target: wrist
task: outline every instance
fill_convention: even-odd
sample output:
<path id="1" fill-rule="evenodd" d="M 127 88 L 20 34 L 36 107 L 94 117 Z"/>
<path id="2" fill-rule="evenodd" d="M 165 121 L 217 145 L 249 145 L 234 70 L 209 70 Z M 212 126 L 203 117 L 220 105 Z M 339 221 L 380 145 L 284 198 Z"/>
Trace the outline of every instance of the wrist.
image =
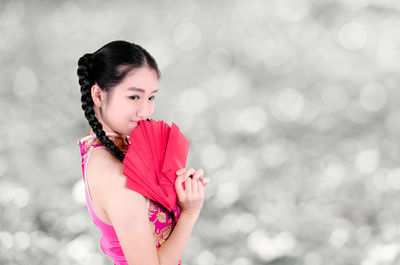
<path id="1" fill-rule="evenodd" d="M 200 212 L 194 211 L 182 210 L 180 214 L 184 216 L 190 217 L 188 218 L 198 219 L 198 218 L 200 214 Z"/>

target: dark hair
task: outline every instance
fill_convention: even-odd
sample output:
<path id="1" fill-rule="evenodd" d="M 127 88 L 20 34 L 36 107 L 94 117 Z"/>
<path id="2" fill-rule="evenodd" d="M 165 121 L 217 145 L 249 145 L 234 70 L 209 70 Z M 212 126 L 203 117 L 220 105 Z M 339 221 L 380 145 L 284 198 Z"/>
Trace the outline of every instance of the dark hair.
<path id="1" fill-rule="evenodd" d="M 130 71 L 143 66 L 147 66 L 155 70 L 157 74 L 157 78 L 160 79 L 161 75 L 155 60 L 146 50 L 139 45 L 120 40 L 108 43 L 92 54 L 88 53 L 84 54 L 79 60 L 77 74 L 79 78 L 79 82 L 81 91 L 81 96 L 82 108 L 89 124 L 100 141 L 114 156 L 122 162 L 125 155 L 106 135 L 101 124 L 95 116 L 94 105 L 91 95 L 91 87 L 96 83 L 104 91 L 111 95 L 114 87 L 119 84 Z"/>

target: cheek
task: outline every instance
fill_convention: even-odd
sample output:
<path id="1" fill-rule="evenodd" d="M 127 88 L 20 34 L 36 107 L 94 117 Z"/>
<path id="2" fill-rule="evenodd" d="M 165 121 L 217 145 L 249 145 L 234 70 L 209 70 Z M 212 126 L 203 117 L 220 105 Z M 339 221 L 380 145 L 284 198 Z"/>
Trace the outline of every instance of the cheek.
<path id="1" fill-rule="evenodd" d="M 131 117 L 133 112 L 135 111 L 135 109 L 133 105 L 132 107 L 132 103 L 128 101 L 123 101 L 125 102 L 120 102 L 120 104 L 116 107 L 116 111 L 119 113 L 120 117 Z"/>
<path id="2" fill-rule="evenodd" d="M 116 110 L 121 111 L 128 110 L 130 105 L 128 100 L 121 100 L 117 102 L 116 103 L 114 106 Z"/>
<path id="3" fill-rule="evenodd" d="M 127 105 L 125 103 L 121 102 L 112 102 L 114 103 L 110 106 L 109 107 L 108 112 L 110 116 L 110 118 L 115 119 L 117 119 L 125 115 L 123 114 L 126 113 L 128 109 Z"/>

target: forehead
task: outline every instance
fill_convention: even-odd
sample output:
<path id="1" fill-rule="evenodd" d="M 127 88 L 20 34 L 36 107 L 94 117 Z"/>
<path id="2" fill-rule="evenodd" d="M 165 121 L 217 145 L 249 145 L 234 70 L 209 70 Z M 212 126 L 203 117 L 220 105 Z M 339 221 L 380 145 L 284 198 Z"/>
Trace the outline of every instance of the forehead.
<path id="1" fill-rule="evenodd" d="M 150 93 L 157 89 L 158 81 L 157 75 L 156 71 L 151 68 L 143 66 L 139 68 L 134 69 L 127 73 L 125 77 L 120 84 L 115 87 L 121 92 L 132 91 L 131 89 L 132 87 L 139 88 L 145 91 L 145 93 Z"/>

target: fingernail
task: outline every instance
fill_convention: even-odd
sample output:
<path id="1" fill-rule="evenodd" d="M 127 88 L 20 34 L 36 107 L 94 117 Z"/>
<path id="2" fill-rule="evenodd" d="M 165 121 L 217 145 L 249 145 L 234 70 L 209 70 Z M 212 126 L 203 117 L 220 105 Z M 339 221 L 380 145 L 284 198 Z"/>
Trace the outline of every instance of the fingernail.
<path id="1" fill-rule="evenodd" d="M 185 168 L 183 168 L 178 170 L 177 169 L 176 174 L 180 174 L 180 173 L 184 172 Z"/>

